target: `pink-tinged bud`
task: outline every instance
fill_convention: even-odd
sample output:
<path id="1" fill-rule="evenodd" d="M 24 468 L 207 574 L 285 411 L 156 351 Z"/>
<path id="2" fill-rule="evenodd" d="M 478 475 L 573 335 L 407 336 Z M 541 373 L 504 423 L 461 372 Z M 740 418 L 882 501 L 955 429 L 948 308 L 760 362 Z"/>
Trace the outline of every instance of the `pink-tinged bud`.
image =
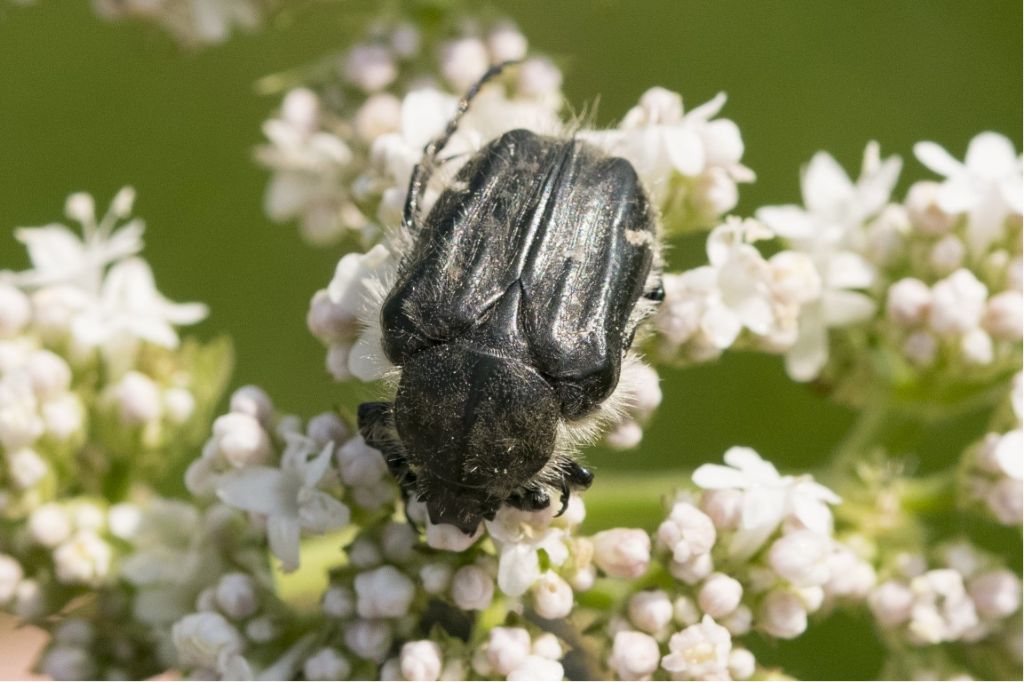
<path id="1" fill-rule="evenodd" d="M 722 573 L 714 573 L 703 583 L 698 594 L 698 603 L 703 611 L 717 620 L 721 619 L 731 613 L 738 607 L 743 595 L 742 585 L 735 579 Z"/>
<path id="2" fill-rule="evenodd" d="M 593 537 L 594 551 L 594 562 L 601 570 L 611 577 L 630 578 L 638 578 L 646 572 L 651 558 L 651 546 L 650 537 L 641 529 L 616 528 L 598 533 Z"/>
<path id="3" fill-rule="evenodd" d="M 657 640 L 647 634 L 634 631 L 619 631 L 614 637 L 609 665 L 617 674 L 618 679 L 627 680 L 639 680 L 646 679 L 657 670 L 660 659 L 660 650 Z"/>

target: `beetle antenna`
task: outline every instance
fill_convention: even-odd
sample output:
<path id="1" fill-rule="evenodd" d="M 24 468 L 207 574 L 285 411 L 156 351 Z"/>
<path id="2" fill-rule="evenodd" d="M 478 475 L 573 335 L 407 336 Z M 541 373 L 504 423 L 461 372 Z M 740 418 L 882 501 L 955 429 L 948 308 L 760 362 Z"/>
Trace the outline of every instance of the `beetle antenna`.
<path id="1" fill-rule="evenodd" d="M 444 131 L 424 146 L 423 157 L 413 170 L 403 212 L 403 225 L 408 229 L 415 230 L 418 210 L 432 173 L 436 165 L 437 157 L 455 133 L 462 118 L 468 110 L 473 100 L 484 86 L 501 75 L 509 67 L 519 64 L 523 60 L 511 60 L 492 65 L 458 102 L 454 116 L 450 119 Z"/>

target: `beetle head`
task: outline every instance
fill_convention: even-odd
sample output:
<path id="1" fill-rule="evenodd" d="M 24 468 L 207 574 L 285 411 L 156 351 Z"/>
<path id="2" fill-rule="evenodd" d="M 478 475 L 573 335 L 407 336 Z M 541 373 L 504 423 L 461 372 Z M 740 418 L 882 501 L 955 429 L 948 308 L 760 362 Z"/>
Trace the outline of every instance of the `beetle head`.
<path id="1" fill-rule="evenodd" d="M 425 502 L 433 523 L 450 523 L 471 534 L 482 518 L 492 518 L 501 503 L 543 469 L 553 453 L 560 411 L 556 392 L 539 374 L 521 362 L 491 355 L 461 345 L 443 344 L 419 352 L 405 363 L 395 403 L 395 426 L 417 480 L 417 495 Z"/>

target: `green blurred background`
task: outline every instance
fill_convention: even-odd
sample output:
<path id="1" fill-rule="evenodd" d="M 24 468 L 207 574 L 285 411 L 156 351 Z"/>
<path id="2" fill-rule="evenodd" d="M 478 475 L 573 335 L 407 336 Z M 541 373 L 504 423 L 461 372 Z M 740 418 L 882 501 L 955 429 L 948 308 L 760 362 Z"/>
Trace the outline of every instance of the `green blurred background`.
<path id="1" fill-rule="evenodd" d="M 182 53 L 164 33 L 149 25 L 103 23 L 84 0 L 42 0 L 29 8 L 0 4 L 0 268 L 24 266 L 23 250 L 11 238 L 12 227 L 58 221 L 66 194 L 88 189 L 102 206 L 123 183 L 138 188 L 137 213 L 147 220 L 147 254 L 162 292 L 176 301 L 205 300 L 213 312 L 196 332 L 206 337 L 229 332 L 238 355 L 234 384 L 257 383 L 268 390 L 283 410 L 311 414 L 338 404 L 352 406 L 373 390 L 352 392 L 331 383 L 323 368 L 324 350 L 304 329 L 309 296 L 328 281 L 339 253 L 305 247 L 294 228 L 271 224 L 260 211 L 266 174 L 251 162 L 253 147 L 261 142 L 260 124 L 279 100 L 257 95 L 253 83 L 266 74 L 306 63 L 343 45 L 370 2 L 304 3 L 267 29 L 197 53 Z M 565 66 L 567 95 L 576 107 L 600 97 L 599 120 L 620 118 L 646 88 L 657 84 L 682 92 L 688 107 L 705 101 L 722 89 L 731 96 L 723 114 L 739 123 L 747 146 L 745 162 L 759 174 L 757 184 L 742 187 L 739 214 L 749 214 L 759 205 L 799 200 L 798 169 L 818 149 L 829 149 L 847 169 L 857 171 L 865 142 L 874 139 L 907 162 L 899 191 L 928 174 L 910 155 L 914 141 L 937 140 L 960 158 L 973 134 L 986 128 L 1003 132 L 1021 146 L 1021 2 L 790 1 L 600 2 L 532 0 L 497 4 L 518 22 L 535 47 L 556 57 Z M 735 355 L 710 366 L 663 372 L 665 400 L 640 449 L 627 453 L 593 452 L 588 457 L 600 471 L 594 496 L 614 496 L 613 472 L 657 471 L 717 459 L 730 444 L 747 444 L 786 468 L 813 469 L 842 436 L 853 415 L 785 378 L 779 359 Z M 845 622 L 835 620 L 801 639 L 801 647 L 824 647 L 837 655 L 808 657 L 806 667 L 788 672 L 819 677 L 870 677 L 877 669 L 873 638 L 849 638 Z M 922 469 L 949 462 L 980 426 L 976 415 L 926 434 L 920 454 Z M 703 244 L 693 239 L 673 251 L 678 265 L 700 259 Z"/>

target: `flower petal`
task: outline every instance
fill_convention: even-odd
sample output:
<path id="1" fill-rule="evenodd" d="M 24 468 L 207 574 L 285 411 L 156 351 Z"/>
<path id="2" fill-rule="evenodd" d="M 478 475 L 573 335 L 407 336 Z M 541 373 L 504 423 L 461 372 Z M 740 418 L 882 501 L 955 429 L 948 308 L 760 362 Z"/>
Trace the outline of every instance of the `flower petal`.
<path id="1" fill-rule="evenodd" d="M 273 516 L 268 519 L 267 528 L 268 541 L 271 551 L 282 563 L 282 569 L 286 572 L 294 571 L 299 567 L 300 549 L 300 523 L 297 517 Z"/>
<path id="2" fill-rule="evenodd" d="M 1017 158 L 1013 144 L 1009 138 L 998 133 L 987 131 L 977 135 L 970 141 L 965 159 L 965 164 L 968 170 L 972 175 L 988 179 L 997 179 L 1013 173 L 1016 166 Z"/>
<path id="3" fill-rule="evenodd" d="M 692 473 L 692 480 L 698 487 L 711 490 L 726 489 L 742 489 L 748 484 L 748 478 L 743 473 L 730 467 L 716 464 L 703 464 Z"/>
<path id="4" fill-rule="evenodd" d="M 915 144 L 913 149 L 915 155 L 922 164 L 937 174 L 947 177 L 957 175 L 964 172 L 964 166 L 941 146 L 933 142 L 926 141 Z"/>
<path id="5" fill-rule="evenodd" d="M 288 482 L 289 477 L 279 469 L 262 466 L 255 466 L 228 472 L 220 476 L 217 481 L 217 493 L 222 502 L 235 508 L 271 516 L 284 514 L 293 516 L 297 513 L 295 485 Z"/>
<path id="6" fill-rule="evenodd" d="M 801 186 L 804 203 L 810 213 L 829 216 L 833 216 L 847 204 L 849 203 L 854 193 L 854 187 L 848 175 L 831 155 L 825 152 L 818 152 L 812 158 L 803 175 Z"/>

